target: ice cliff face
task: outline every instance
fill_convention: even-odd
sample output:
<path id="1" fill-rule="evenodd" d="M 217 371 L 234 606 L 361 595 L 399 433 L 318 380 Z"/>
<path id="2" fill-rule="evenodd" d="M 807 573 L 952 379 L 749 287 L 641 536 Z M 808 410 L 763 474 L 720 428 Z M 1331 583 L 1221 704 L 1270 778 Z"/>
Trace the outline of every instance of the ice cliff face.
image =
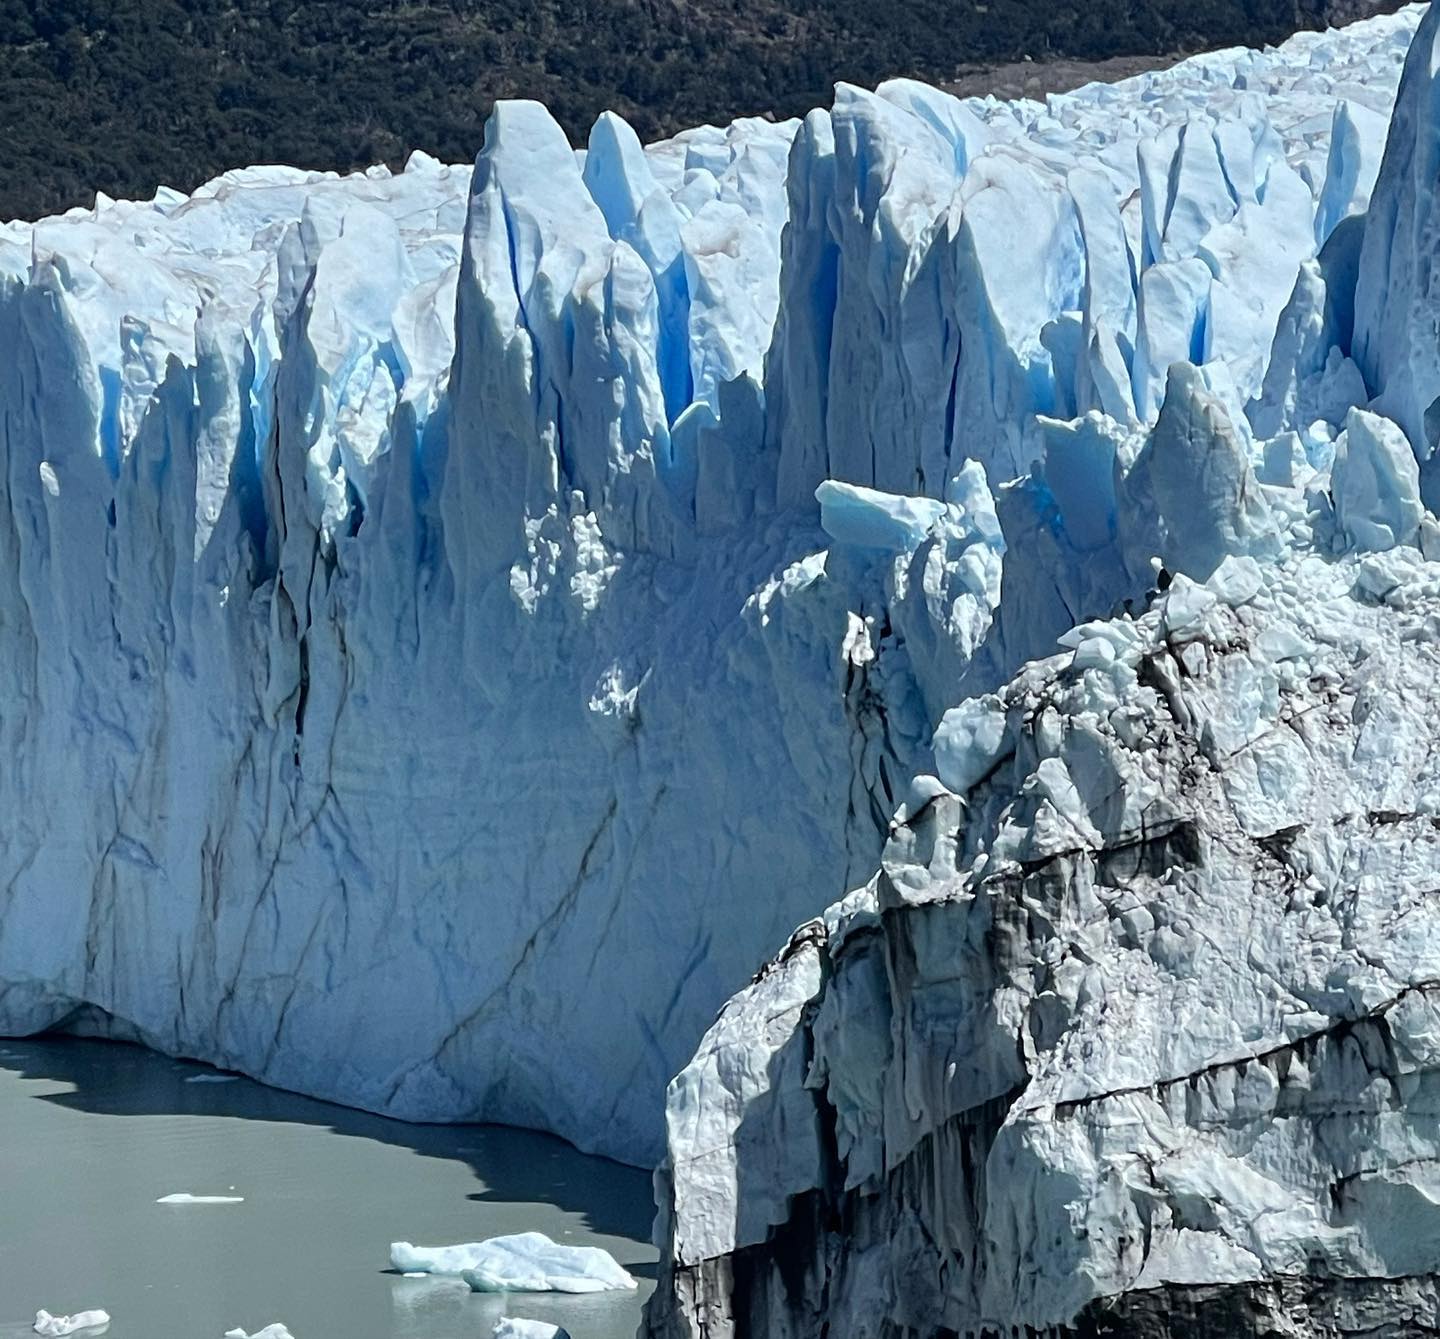
<path id="1" fill-rule="evenodd" d="M 1357 217 L 1368 202 L 1415 12 L 1260 53 L 1223 52 L 1138 81 L 1032 104 L 962 102 L 908 81 L 838 96 L 802 123 L 740 122 L 643 149 L 623 121 L 603 117 L 579 154 L 537 105 L 498 107 L 473 172 L 417 157 L 405 172 L 334 179 L 269 167 L 228 174 L 200 190 L 0 228 L 0 806 L 0 1031 L 69 1027 L 135 1038 L 310 1092 L 411 1117 L 524 1122 L 636 1161 L 660 1149 L 662 1092 L 722 1003 L 793 928 L 875 874 L 896 807 L 948 751 L 954 794 L 985 779 L 1002 709 L 950 708 L 1000 688 L 1075 623 L 1144 596 L 1155 555 L 1202 580 L 1229 554 L 1255 557 L 1268 583 L 1315 529 L 1415 543 L 1405 449 L 1389 419 L 1346 417 L 1384 384 L 1380 409 L 1413 435 L 1429 386 L 1421 355 L 1385 343 L 1377 312 L 1421 302 L 1425 180 L 1386 163 L 1387 252 Z M 686 1266 L 761 1239 L 717 1232 L 681 1254 Z M 806 1154 L 782 1178 L 797 1193 L 817 1185 Z M 1340 487 L 1322 525 L 1306 498 Z M 798 999 L 793 971 L 768 988 Z"/>
<path id="2" fill-rule="evenodd" d="M 1278 150 L 1265 183 L 1246 195 L 1235 165 L 1270 142 L 1238 102 L 1215 123 L 1195 119 L 1140 144 L 1140 229 L 1067 180 L 1083 226 L 1085 289 L 1076 315 L 1062 291 L 1040 336 L 1056 379 L 1047 404 L 1026 401 L 1014 374 L 1006 413 L 963 424 L 983 444 L 1005 549 L 999 603 L 934 730 L 929 757 L 897 806 L 876 875 L 794 933 L 784 951 L 727 1005 L 667 1094 L 668 1155 L 656 1178 L 666 1265 L 646 1326 L 655 1339 L 971 1336 L 1405 1336 L 1440 1332 L 1440 908 L 1440 526 L 1432 514 L 1440 397 L 1433 276 L 1440 10 L 1415 32 L 1387 141 L 1367 110 L 1337 106 L 1316 192 L 1295 188 Z M 1376 24 L 1339 40 L 1385 42 L 1409 29 Z M 1011 214 L 1012 228 L 1042 226 L 1035 206 Z"/>
<path id="3" fill-rule="evenodd" d="M 1246 1290 L 1316 1274 L 1325 1280 L 1315 1322 L 1274 1334 L 1417 1333 L 1363 1328 L 1339 1281 L 1427 1276 L 1440 1260 L 1434 1094 L 1440 1084 L 1440 928 L 1432 890 L 1440 840 L 1436 733 L 1440 568 L 1404 546 L 1338 562 L 1298 555 L 1270 565 L 1228 558 L 1204 585 L 1182 578 L 1139 620 L 1088 625 L 1071 638 L 1074 649 L 1030 666 L 1001 691 L 945 718 L 936 768 L 901 808 L 877 878 L 796 936 L 783 958 L 730 1004 L 669 1096 L 672 1285 L 651 1316 L 657 1334 L 895 1335 L 980 1332 L 1195 1333 L 1193 1320 L 1154 1332 L 1121 1319 L 1161 1291 Z M 1214 1334 L 1273 1333 L 1234 1321 Z M 1326 1307 L 1348 1322 L 1319 1323 Z"/>
<path id="4" fill-rule="evenodd" d="M 758 419 L 757 371 L 775 306 L 788 128 L 756 124 L 696 136 L 646 156 L 623 125 L 602 121 L 583 168 L 541 108 L 501 108 L 474 174 L 418 159 L 403 176 L 329 180 L 269 169 L 230 175 L 188 200 L 162 197 L 8 230 L 0 328 L 4 481 L 0 613 L 6 819 L 0 841 L 0 1029 L 96 1029 L 242 1069 L 279 1084 L 416 1118 L 504 1120 L 555 1129 L 581 1144 L 640 1161 L 658 1148 L 662 1089 L 718 1006 L 790 926 L 873 865 L 885 730 L 844 653 L 852 611 L 879 601 L 867 560 L 827 562 L 817 524 L 759 509 L 703 460 L 713 399 L 736 435 Z M 891 729 L 902 752 L 925 733 L 920 717 Z"/>

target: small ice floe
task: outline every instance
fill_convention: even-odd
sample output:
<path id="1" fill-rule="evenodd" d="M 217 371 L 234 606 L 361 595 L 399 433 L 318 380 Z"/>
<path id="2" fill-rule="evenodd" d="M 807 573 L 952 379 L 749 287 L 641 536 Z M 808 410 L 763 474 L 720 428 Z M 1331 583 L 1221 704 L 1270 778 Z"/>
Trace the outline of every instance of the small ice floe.
<path id="1" fill-rule="evenodd" d="M 37 1312 L 33 1328 L 36 1333 L 49 1339 L 76 1334 L 82 1331 L 92 1331 L 108 1325 L 111 1319 L 108 1313 L 100 1309 L 87 1310 L 69 1315 L 55 1316 L 42 1309 Z"/>
<path id="2" fill-rule="evenodd" d="M 539 1232 L 532 1232 L 493 1238 L 483 1242 L 437 1247 L 418 1247 L 406 1242 L 391 1243 L 391 1267 L 402 1273 L 417 1272 L 460 1276 L 475 1292 L 547 1292 L 585 1293 L 636 1289 L 638 1283 L 606 1252 L 596 1247 L 575 1247 L 558 1244 Z"/>
<path id="3" fill-rule="evenodd" d="M 173 1193 L 157 1199 L 156 1203 L 166 1205 L 207 1205 L 244 1203 L 244 1197 L 229 1195 L 197 1195 L 186 1193 Z"/>
<path id="4" fill-rule="evenodd" d="M 184 1082 L 188 1084 L 220 1084 L 236 1082 L 241 1076 L 216 1072 L 203 1072 L 185 1077 Z"/>
<path id="5" fill-rule="evenodd" d="M 502 1317 L 492 1331 L 492 1339 L 570 1339 L 570 1335 L 566 1330 L 547 1322 L 538 1320 Z"/>
<path id="6" fill-rule="evenodd" d="M 253 1334 L 249 1334 L 241 1328 L 237 1327 L 225 1333 L 224 1339 L 295 1339 L 285 1325 L 275 1321 Z"/>

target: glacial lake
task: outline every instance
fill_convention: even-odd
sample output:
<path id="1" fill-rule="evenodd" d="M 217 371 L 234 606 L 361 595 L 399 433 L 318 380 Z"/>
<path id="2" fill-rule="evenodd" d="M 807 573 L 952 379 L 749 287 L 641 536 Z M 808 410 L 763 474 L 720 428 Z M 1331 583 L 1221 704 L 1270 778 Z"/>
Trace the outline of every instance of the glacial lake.
<path id="1" fill-rule="evenodd" d="M 47 1039 L 0 1042 L 0 1339 L 33 1338 L 34 1313 L 103 1308 L 113 1317 L 104 1339 L 217 1339 L 235 1326 L 252 1332 L 280 1320 L 300 1339 L 486 1339 L 500 1315 L 540 1318 L 565 1327 L 575 1339 L 632 1339 L 654 1278 L 655 1251 L 648 1240 L 653 1209 L 649 1174 L 581 1153 L 546 1135 L 492 1126 L 415 1126 L 272 1090 L 244 1079 L 220 1081 L 216 1071 L 121 1044 Z M 447 1244 L 536 1229 L 563 1243 L 607 1248 L 642 1284 L 638 1293 L 578 1296 L 473 1294 L 458 1280 L 402 1277 L 389 1271 L 388 1243 Z M 155 1201 L 172 1194 L 239 1196 L 244 1203 L 161 1205 Z"/>

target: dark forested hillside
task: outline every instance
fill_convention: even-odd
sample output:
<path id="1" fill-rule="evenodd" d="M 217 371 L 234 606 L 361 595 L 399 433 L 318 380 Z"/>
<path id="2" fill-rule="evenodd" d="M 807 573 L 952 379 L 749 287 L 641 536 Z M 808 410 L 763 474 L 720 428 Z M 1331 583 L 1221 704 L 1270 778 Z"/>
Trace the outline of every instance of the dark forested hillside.
<path id="1" fill-rule="evenodd" d="M 1338 0 L 309 0 L 0 0 L 0 218 L 34 216 L 93 199 L 94 192 L 148 196 L 159 182 L 187 189 L 228 166 L 273 161 L 342 169 L 383 160 L 396 165 L 417 146 L 456 162 L 474 156 L 490 103 L 501 95 L 543 98 L 577 141 L 600 109 L 617 108 L 648 138 L 692 124 L 752 113 L 794 114 L 826 101 L 839 78 L 869 84 L 898 73 L 943 81 L 964 66 L 1050 56 L 1089 58 L 1269 41 L 1332 16 Z M 1339 0 L 1346 16 L 1381 6 L 1371 0 Z"/>

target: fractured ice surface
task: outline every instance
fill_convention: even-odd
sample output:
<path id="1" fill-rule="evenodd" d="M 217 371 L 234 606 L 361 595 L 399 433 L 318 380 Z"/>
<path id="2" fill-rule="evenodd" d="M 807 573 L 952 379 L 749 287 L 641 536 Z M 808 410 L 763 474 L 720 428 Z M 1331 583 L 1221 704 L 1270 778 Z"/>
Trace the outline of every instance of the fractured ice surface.
<path id="1" fill-rule="evenodd" d="M 919 1335 L 1408 1336 L 1440 1327 L 1440 902 L 1440 527 L 1434 518 L 1440 389 L 1433 262 L 1440 111 L 1440 10 L 1419 21 L 1387 143 L 1383 108 L 1339 106 L 1309 122 L 1313 158 L 1282 147 L 1285 95 L 1258 132 L 1244 98 L 1140 144 L 1139 225 L 1110 247 L 1134 266 L 1134 284 L 1104 290 L 1135 336 L 1111 349 L 1094 339 L 1099 250 L 1089 252 L 1085 304 L 1046 327 L 1051 370 L 1076 369 L 1074 398 L 1010 395 L 985 454 L 1003 543 L 1001 580 L 913 778 L 899 787 L 877 873 L 792 934 L 783 952 L 725 1007 L 667 1093 L 668 1156 L 660 1171 L 662 1278 L 646 1317 L 652 1339 L 765 1335 L 894 1339 Z M 907 504 L 822 484 L 822 508 L 873 546 L 914 514 Z M 1321 70 L 1354 41 L 1391 58 L 1415 28 L 1412 14 L 1304 42 Z M 1246 58 L 1225 54 L 1203 64 L 1228 91 L 1250 84 Z M 1143 79 L 1087 98 L 1156 97 L 1165 84 Z M 1087 241 L 1108 215 L 1080 204 Z M 1274 178 L 1263 190 L 1238 167 Z"/>

